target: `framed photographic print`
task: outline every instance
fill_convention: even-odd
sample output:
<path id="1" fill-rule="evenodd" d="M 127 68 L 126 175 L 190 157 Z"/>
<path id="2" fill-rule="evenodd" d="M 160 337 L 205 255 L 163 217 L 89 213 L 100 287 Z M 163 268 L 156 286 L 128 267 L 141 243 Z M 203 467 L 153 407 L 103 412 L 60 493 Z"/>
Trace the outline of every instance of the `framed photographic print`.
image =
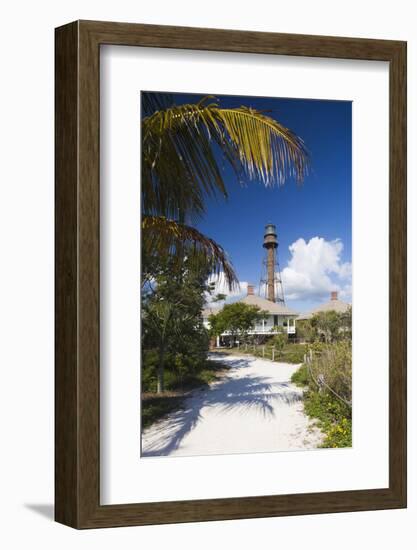
<path id="1" fill-rule="evenodd" d="M 84 21 L 76 21 L 56 29 L 56 520 L 75 529 L 398 508 L 406 507 L 406 46 L 405 42 Z"/>

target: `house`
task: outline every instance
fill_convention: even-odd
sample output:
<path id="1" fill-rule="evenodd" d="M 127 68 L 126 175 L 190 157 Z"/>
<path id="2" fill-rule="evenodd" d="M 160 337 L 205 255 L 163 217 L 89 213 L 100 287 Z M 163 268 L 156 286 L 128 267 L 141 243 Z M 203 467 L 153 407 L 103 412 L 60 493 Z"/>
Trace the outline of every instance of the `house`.
<path id="1" fill-rule="evenodd" d="M 298 313 L 290 309 L 281 303 L 273 302 L 254 294 L 254 285 L 248 285 L 247 294 L 243 299 L 239 300 L 239 302 L 259 307 L 262 311 L 266 312 L 266 316 L 257 322 L 248 334 L 260 336 L 271 335 L 277 334 L 281 332 L 285 332 L 289 335 L 295 334 L 296 330 L 295 323 Z M 212 314 L 216 314 L 221 308 L 206 307 L 202 312 L 203 318 L 203 323 L 206 328 L 210 328 L 209 317 Z M 220 336 L 227 338 L 228 334 L 225 333 Z M 220 338 L 217 343 L 219 346 Z"/>
<path id="2" fill-rule="evenodd" d="M 338 291 L 332 291 L 330 296 L 330 300 L 307 312 L 300 314 L 297 318 L 299 321 L 311 319 L 314 315 L 323 312 L 334 311 L 340 313 L 346 312 L 351 308 L 351 304 L 345 302 L 338 299 Z"/>

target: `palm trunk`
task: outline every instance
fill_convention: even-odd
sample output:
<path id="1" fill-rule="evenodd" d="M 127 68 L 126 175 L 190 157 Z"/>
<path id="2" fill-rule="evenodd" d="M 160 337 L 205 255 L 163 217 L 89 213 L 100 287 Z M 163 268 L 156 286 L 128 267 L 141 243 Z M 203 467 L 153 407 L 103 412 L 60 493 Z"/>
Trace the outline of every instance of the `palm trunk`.
<path id="1" fill-rule="evenodd" d="M 161 345 L 159 349 L 159 358 L 157 376 L 157 394 L 163 393 L 164 389 L 164 354 L 165 352 L 164 345 Z"/>

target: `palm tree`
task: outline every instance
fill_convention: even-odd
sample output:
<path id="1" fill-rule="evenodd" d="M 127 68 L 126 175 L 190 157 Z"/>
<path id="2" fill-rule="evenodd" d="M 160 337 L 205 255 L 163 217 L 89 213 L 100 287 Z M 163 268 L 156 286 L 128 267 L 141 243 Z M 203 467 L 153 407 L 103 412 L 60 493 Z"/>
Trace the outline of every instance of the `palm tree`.
<path id="1" fill-rule="evenodd" d="M 240 183 L 245 179 L 260 180 L 265 186 L 282 185 L 288 177 L 293 177 L 301 184 L 309 169 L 309 156 L 301 139 L 274 119 L 257 110 L 243 106 L 236 108 L 221 108 L 217 100 L 209 95 L 196 104 L 173 105 L 169 95 L 144 93 L 142 103 L 145 116 L 142 121 L 142 203 L 143 209 L 142 224 L 144 250 L 174 251 L 178 256 L 204 252 L 215 273 L 223 271 L 229 286 L 233 286 L 237 281 L 233 268 L 221 246 L 203 235 L 185 221 L 193 222 L 204 214 L 204 197 L 218 195 L 227 198 L 227 190 L 219 163 L 219 151 L 222 151 L 222 160 L 231 165 Z"/>
<path id="2" fill-rule="evenodd" d="M 152 269 L 148 268 L 154 259 L 158 263 L 158 257 L 170 257 L 173 268 L 181 266 L 185 255 L 187 256 L 189 267 L 195 266 L 198 270 L 203 265 L 209 266 L 211 274 L 217 274 L 224 273 L 225 280 L 229 282 L 230 287 L 234 285 L 237 279 L 232 266 L 223 247 L 191 226 L 168 219 L 163 216 L 157 216 L 143 215 L 142 220 L 142 247 L 143 273 L 142 286 L 153 277 Z"/>

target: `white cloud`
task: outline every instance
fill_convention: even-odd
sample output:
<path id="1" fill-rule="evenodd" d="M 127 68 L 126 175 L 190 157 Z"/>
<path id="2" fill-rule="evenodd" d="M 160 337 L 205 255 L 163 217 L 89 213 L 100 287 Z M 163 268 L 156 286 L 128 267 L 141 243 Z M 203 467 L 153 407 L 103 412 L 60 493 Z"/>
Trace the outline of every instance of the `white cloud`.
<path id="1" fill-rule="evenodd" d="M 320 300 L 328 297 L 330 292 L 334 290 L 340 291 L 340 298 L 349 300 L 351 293 L 351 263 L 342 261 L 343 242 L 339 239 L 328 241 L 320 237 L 313 237 L 307 243 L 302 237 L 289 246 L 291 258 L 282 272 L 283 285 L 286 298 L 290 300 Z"/>
<path id="2" fill-rule="evenodd" d="M 351 301 L 351 287 L 352 267 L 350 262 L 342 262 L 343 242 L 339 239 L 328 241 L 321 237 L 315 236 L 306 242 L 302 237 L 290 245 L 289 249 L 291 256 L 287 266 L 282 270 L 282 277 L 285 299 L 290 300 L 322 301 L 329 298 L 330 292 L 335 290 L 339 291 L 339 298 L 346 301 Z M 239 286 L 231 291 L 228 286 L 223 273 L 217 276 L 211 276 L 208 281 L 215 284 L 212 295 L 206 294 L 207 304 L 213 304 L 213 299 L 218 294 L 226 294 L 226 303 L 233 302 L 247 295 L 248 281 L 242 281 Z M 256 287 L 255 291 L 256 295 L 260 289 Z"/>
<path id="3" fill-rule="evenodd" d="M 218 275 L 209 276 L 208 283 L 214 283 L 215 285 L 214 289 L 211 295 L 207 293 L 207 304 L 213 303 L 213 299 L 215 298 L 217 294 L 222 294 L 226 295 L 226 302 L 231 302 L 236 300 L 246 295 L 247 291 L 248 282 L 244 281 L 239 282 L 239 286 L 231 290 L 229 288 L 223 272 Z"/>
<path id="4" fill-rule="evenodd" d="M 352 298 L 352 288 L 351 284 L 347 284 L 344 288 L 343 287 L 339 293 L 339 295 L 340 299 L 346 301 L 351 302 Z"/>

